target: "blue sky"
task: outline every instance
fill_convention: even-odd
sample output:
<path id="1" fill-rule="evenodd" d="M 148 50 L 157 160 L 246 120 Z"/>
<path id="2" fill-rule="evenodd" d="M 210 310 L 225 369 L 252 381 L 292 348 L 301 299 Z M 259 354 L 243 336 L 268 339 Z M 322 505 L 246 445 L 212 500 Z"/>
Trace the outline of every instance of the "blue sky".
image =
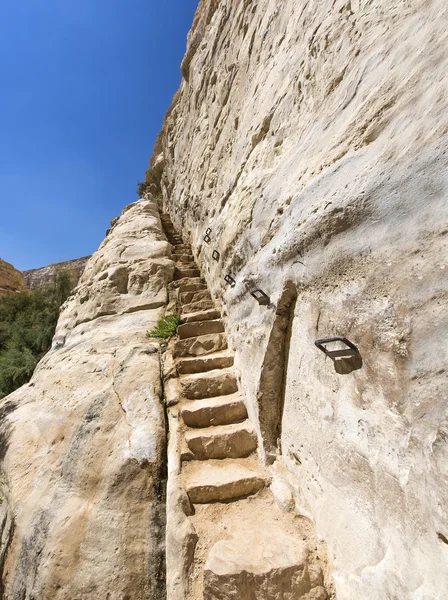
<path id="1" fill-rule="evenodd" d="M 0 9 L 0 257 L 22 270 L 80 257 L 94 252 L 102 241 L 111 218 L 119 214 L 124 206 L 136 200 L 137 180 L 142 179 L 165 113 L 180 82 L 180 64 L 198 0 L 2 0 Z"/>

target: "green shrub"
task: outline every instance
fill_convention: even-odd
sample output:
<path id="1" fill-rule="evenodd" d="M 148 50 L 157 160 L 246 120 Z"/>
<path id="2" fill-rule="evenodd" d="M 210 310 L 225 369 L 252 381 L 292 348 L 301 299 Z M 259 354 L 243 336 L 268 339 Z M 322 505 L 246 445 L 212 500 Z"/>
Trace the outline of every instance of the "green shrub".
<path id="1" fill-rule="evenodd" d="M 35 292 L 11 293 L 0 298 L 0 398 L 4 397 L 29 381 L 38 362 L 50 348 L 59 315 L 59 308 L 67 298 L 73 286 L 69 273 L 61 271 L 57 276 L 53 284 Z"/>
<path id="2" fill-rule="evenodd" d="M 168 339 L 175 335 L 178 327 L 182 322 L 179 314 L 172 314 L 165 317 L 158 322 L 155 328 L 145 333 L 148 338 L 159 338 Z"/>
<path id="3" fill-rule="evenodd" d="M 148 190 L 149 186 L 145 181 L 141 182 L 142 181 L 138 181 L 137 186 L 137 194 L 139 198 L 142 198 Z"/>
<path id="4" fill-rule="evenodd" d="M 157 185 L 157 191 L 154 191 L 154 183 L 146 180 L 142 182 L 140 180 L 137 184 L 137 194 L 139 198 L 142 198 L 147 192 L 151 192 L 154 198 L 155 199 L 159 200 L 163 199 L 163 195 L 159 187 Z"/>

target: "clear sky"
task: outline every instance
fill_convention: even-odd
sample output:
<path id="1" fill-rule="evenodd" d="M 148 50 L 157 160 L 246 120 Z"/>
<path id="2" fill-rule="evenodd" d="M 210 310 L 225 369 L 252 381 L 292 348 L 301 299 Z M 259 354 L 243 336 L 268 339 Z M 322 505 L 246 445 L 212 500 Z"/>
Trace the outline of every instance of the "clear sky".
<path id="1" fill-rule="evenodd" d="M 102 241 L 111 218 L 119 214 L 124 206 L 136 200 L 137 181 L 142 179 L 165 113 L 181 80 L 180 64 L 198 0 L 1 0 L 0 8 L 0 257 L 22 270 L 80 257 L 94 252 Z"/>

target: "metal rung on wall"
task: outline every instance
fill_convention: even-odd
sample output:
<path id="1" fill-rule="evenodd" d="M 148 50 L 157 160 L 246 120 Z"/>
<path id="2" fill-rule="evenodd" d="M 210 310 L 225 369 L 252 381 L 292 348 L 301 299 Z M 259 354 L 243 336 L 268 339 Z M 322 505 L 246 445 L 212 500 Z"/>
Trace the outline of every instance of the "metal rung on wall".
<path id="1" fill-rule="evenodd" d="M 257 289 L 251 292 L 250 291 L 251 296 L 261 305 L 267 305 L 270 303 L 270 299 L 268 295 L 263 291 L 261 289 Z"/>
<path id="2" fill-rule="evenodd" d="M 229 274 L 227 274 L 224 279 L 226 282 L 227 283 L 233 287 L 236 285 L 236 282 L 233 277 Z"/>
<path id="3" fill-rule="evenodd" d="M 314 342 L 317 347 L 327 356 L 331 358 L 346 358 L 359 355 L 359 351 L 357 347 L 350 341 L 343 337 L 334 337 L 332 338 L 326 338 L 318 340 Z M 334 342 L 340 342 L 346 345 L 347 347 L 342 349 L 334 350 L 330 350 L 324 346 L 327 344 L 336 343 Z"/>

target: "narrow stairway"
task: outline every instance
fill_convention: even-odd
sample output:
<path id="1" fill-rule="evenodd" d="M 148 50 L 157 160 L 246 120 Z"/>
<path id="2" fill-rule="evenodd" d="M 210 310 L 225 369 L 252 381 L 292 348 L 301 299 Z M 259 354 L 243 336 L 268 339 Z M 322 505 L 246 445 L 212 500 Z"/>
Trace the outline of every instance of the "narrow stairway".
<path id="1" fill-rule="evenodd" d="M 179 379 L 181 398 L 180 412 L 185 428 L 183 447 L 181 453 L 183 483 L 192 503 L 226 502 L 255 494 L 266 485 L 266 475 L 256 454 L 257 440 L 255 429 L 249 420 L 233 368 L 234 356 L 228 348 L 227 337 L 219 308 L 215 304 L 199 271 L 190 248 L 184 244 L 167 215 L 161 215 L 162 223 L 168 240 L 173 247 L 172 259 L 176 262 L 173 286 L 176 291 L 183 324 L 178 327 L 178 340 L 174 343 L 173 354 Z"/>
<path id="2" fill-rule="evenodd" d="M 167 215 L 161 215 L 162 222 L 166 236 L 173 247 L 172 257 L 175 262 L 174 280 L 170 285 L 170 310 L 180 312 L 183 324 L 178 327 L 178 336 L 169 343 L 164 365 L 166 397 L 169 415 L 176 422 L 171 433 L 173 442 L 171 481 L 180 494 L 171 505 L 171 528 L 168 536 L 170 545 L 168 571 L 169 588 L 171 600 L 207 600 L 236 598 L 268 600 L 283 597 L 284 588 L 290 590 L 288 597 L 318 600 L 328 600 L 319 556 L 324 554 L 308 519 L 300 519 L 292 512 L 285 512 L 276 502 L 269 486 L 272 471 L 263 466 L 257 454 L 257 437 L 255 429 L 249 419 L 234 370 L 234 354 L 229 348 L 220 309 L 213 300 L 196 264 L 190 248 L 184 244 Z M 179 570 L 179 556 L 184 559 L 183 568 Z"/>

